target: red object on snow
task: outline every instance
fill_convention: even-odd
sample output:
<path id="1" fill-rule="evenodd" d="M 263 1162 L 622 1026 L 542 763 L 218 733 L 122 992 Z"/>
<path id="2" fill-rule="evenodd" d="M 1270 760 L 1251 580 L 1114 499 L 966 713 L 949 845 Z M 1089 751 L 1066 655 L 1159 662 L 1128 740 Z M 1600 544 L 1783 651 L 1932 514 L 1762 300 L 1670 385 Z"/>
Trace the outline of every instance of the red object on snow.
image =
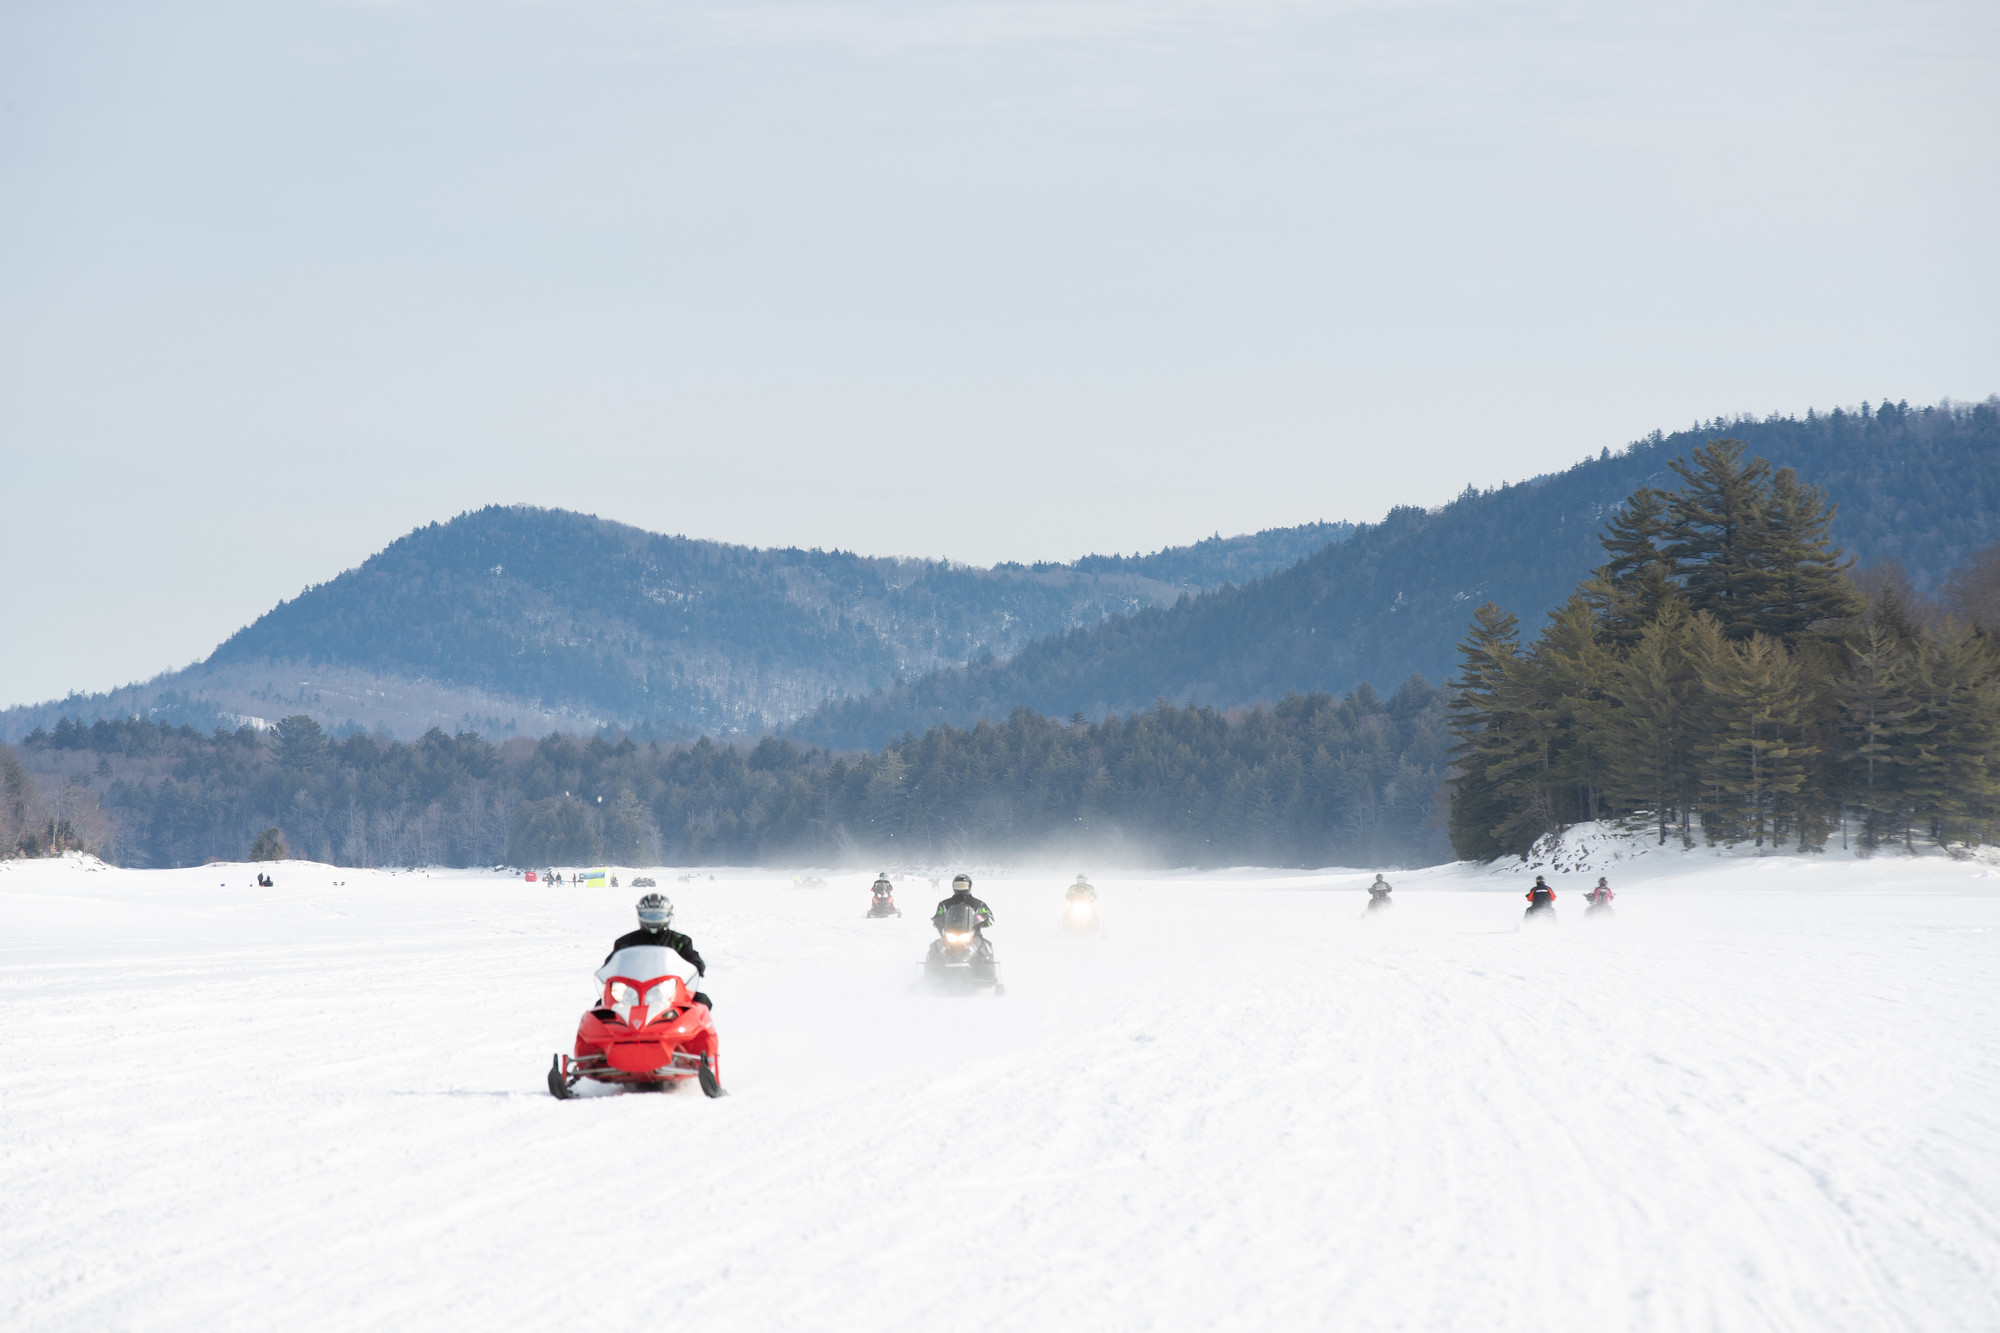
<path id="1" fill-rule="evenodd" d="M 525 882 L 538 882 L 538 877 L 537 872 L 531 871 L 525 872 Z"/>
<path id="2" fill-rule="evenodd" d="M 613 970 L 633 956 L 667 952 L 649 948 L 622 949 L 598 974 L 604 985 L 599 1003 L 581 1017 L 572 1057 L 557 1056 L 547 1076 L 551 1093 L 560 1098 L 574 1097 L 575 1086 L 583 1077 L 610 1084 L 663 1084 L 695 1077 L 708 1097 L 723 1096 L 719 1078 L 719 1042 L 708 1005 L 694 1000 L 681 975 L 634 977 Z"/>

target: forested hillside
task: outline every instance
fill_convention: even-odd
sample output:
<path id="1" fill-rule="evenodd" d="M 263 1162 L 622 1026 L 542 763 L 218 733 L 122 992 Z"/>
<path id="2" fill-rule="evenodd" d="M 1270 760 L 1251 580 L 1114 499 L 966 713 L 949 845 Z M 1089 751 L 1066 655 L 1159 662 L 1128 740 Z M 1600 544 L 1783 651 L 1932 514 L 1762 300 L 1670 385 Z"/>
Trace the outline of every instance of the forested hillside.
<path id="1" fill-rule="evenodd" d="M 1157 698 L 1228 708 L 1297 692 L 1343 692 L 1366 680 L 1399 680 L 1414 672 L 1440 683 L 1456 667 L 1456 645 L 1472 610 L 1487 601 L 1500 602 L 1533 626 L 1603 560 L 1597 537 L 1605 520 L 1636 488 L 1670 483 L 1669 461 L 1723 434 L 1824 489 L 1838 508 L 1840 541 L 1864 563 L 1898 560 L 1921 587 L 1933 582 L 2000 535 L 2000 401 L 1972 406 L 1883 406 L 1806 417 L 1714 423 L 1670 436 L 1656 435 L 1548 477 L 1462 496 L 1435 511 L 1403 508 L 1294 566 L 1256 580 L 1056 635 L 1006 659 L 941 671 L 870 695 L 833 701 L 798 723 L 789 734 L 828 746 L 876 745 L 902 732 L 1005 716 L 1018 705 L 1049 714 L 1099 717 L 1145 707 Z"/>
<path id="2" fill-rule="evenodd" d="M 19 746 L 23 812 L 2 855 L 89 847 L 128 865 L 172 866 L 246 857 L 254 847 L 348 865 L 589 864 L 882 864 L 910 867 L 996 858 L 1079 857 L 1092 864 L 1419 864 L 1449 854 L 1437 796 L 1450 744 L 1443 693 L 1413 680 L 1386 702 L 1364 687 L 1345 700 L 1305 695 L 1229 718 L 1202 707 L 1165 707 L 1092 725 L 1018 712 L 999 725 L 938 729 L 871 754 L 841 756 L 768 737 L 753 747 L 552 736 L 495 745 L 475 734 L 435 731 L 412 744 L 361 734 L 333 741 L 307 716 L 286 718 L 270 731 L 160 727 L 145 719 L 40 729 Z"/>
<path id="3" fill-rule="evenodd" d="M 54 724 L 57 718 L 146 715 L 199 727 L 303 712 L 336 729 L 346 723 L 415 736 L 434 724 L 501 731 L 592 730 L 607 723 L 667 735 L 752 733 L 789 721 L 828 697 L 867 690 L 986 653 L 1011 654 L 1038 637 L 1170 600 L 1184 591 L 1264 574 L 1346 535 L 1348 524 L 1311 524 L 1130 557 L 1094 557 L 1074 565 L 967 567 L 934 560 L 865 557 L 838 551 L 766 550 L 666 536 L 566 511 L 493 507 L 417 530 L 353 569 L 282 604 L 224 642 L 205 663 L 139 687 L 0 714 L 0 737 Z"/>

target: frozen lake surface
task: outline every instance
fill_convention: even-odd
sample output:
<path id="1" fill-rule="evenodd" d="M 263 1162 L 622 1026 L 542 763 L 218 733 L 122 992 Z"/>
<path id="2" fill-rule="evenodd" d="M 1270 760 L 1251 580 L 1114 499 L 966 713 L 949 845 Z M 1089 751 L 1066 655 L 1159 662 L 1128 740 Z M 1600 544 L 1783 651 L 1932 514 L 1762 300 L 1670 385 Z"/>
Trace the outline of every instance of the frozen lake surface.
<path id="1" fill-rule="evenodd" d="M 1525 881 L 1461 867 L 1398 875 L 1394 910 L 1363 920 L 1365 874 L 1267 872 L 1100 877 L 1105 936 L 1063 937 L 1058 878 L 985 877 L 1007 998 L 931 999 L 908 989 L 928 939 L 929 884 L 899 883 L 902 920 L 865 921 L 867 873 L 797 890 L 789 873 L 732 871 L 686 885 L 655 872 L 711 966 L 728 1099 L 685 1091 L 556 1102 L 543 1087 L 551 1052 L 567 1048 L 610 939 L 631 927 L 634 891 L 556 887 L 474 872 L 365 872 L 283 863 L 266 890 L 241 866 L 146 872 L 18 861 L 0 866 L 0 1320 L 8 1329 L 531 1328 L 867 1329 L 1984 1330 L 2000 1325 L 2000 879 L 1978 862 L 1683 858 L 1625 868 L 1615 921 L 1583 920 L 1580 876 L 1562 876 L 1555 930 L 1518 931 Z"/>

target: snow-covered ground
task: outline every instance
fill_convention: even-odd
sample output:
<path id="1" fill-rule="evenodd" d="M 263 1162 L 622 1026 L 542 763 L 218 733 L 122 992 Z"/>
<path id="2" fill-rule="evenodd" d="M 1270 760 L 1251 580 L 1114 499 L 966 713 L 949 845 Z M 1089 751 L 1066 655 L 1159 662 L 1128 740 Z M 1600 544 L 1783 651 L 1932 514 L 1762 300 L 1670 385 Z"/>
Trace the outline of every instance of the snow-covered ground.
<path id="1" fill-rule="evenodd" d="M 29 1329 L 697 1328 L 702 1330 L 935 1329 L 1991 1330 L 2000 1327 L 2000 881 L 1980 862 L 1690 855 L 1615 863 L 1616 920 L 1584 922 L 1577 875 L 1561 877 L 1558 929 L 1519 932 L 1522 878 L 1463 867 L 1400 875 L 1393 912 L 1363 920 L 1363 874 L 1250 872 L 1100 878 L 1105 937 L 1062 937 L 1057 880 L 986 879 L 1009 996 L 935 1000 L 906 988 L 927 941 L 927 884 L 899 885 L 903 920 L 864 921 L 867 874 L 796 890 L 789 869 L 662 884 L 711 963 L 729 1099 L 686 1092 L 555 1102 L 542 1085 L 551 1052 L 567 1047 L 606 945 L 631 923 L 632 890 L 558 888 L 473 872 L 383 873 L 281 864 L 276 889 L 256 889 L 246 866 L 143 872 L 20 861 L 0 866 L 0 1328 Z"/>

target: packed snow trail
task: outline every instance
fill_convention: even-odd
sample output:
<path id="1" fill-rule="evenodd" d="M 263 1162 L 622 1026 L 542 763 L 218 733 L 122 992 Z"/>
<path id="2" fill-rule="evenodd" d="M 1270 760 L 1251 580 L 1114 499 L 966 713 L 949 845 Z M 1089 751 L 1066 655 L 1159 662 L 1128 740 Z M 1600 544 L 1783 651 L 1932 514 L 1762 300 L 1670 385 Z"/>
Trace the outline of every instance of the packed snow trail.
<path id="1" fill-rule="evenodd" d="M 1456 868 L 1399 877 L 1392 911 L 1362 920 L 1368 874 L 1100 877 L 1103 938 L 1061 933 L 1063 879 L 983 880 L 1008 998 L 934 999 L 911 993 L 931 898 L 904 882 L 901 919 L 865 920 L 868 874 L 806 892 L 754 871 L 664 888 L 710 963 L 729 1099 L 682 1092 L 556 1102 L 542 1086 L 550 1053 L 567 1048 L 610 939 L 630 927 L 633 892 L 530 885 L 474 872 L 376 873 L 282 864 L 276 889 L 253 888 L 248 867 L 139 872 L 15 862 L 0 875 L 0 1325 L 12 1329 L 499 1327 L 902 1330 L 1221 1328 L 1971 1330 L 2000 1328 L 2000 878 L 1946 860 L 1817 863 L 1796 858 L 1623 880 L 1615 921 L 1583 921 L 1580 876 L 1563 877 L 1555 931 L 1519 932 L 1523 885 Z"/>

